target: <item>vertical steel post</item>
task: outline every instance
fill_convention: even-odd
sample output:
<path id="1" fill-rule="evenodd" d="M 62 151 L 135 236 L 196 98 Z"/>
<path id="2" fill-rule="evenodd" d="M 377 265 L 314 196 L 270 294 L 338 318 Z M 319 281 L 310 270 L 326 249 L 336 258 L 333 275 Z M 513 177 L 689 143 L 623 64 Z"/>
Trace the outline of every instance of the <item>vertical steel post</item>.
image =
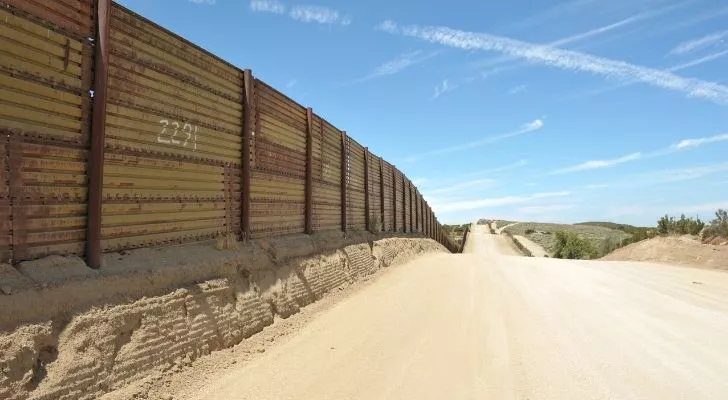
<path id="1" fill-rule="evenodd" d="M 341 138 L 342 149 L 341 154 L 341 203 L 342 231 L 347 232 L 347 164 L 348 156 L 347 135 L 345 131 L 342 131 Z"/>
<path id="2" fill-rule="evenodd" d="M 243 126 L 242 169 L 241 208 L 242 206 L 241 221 L 242 239 L 247 242 L 251 237 L 251 143 L 253 136 L 255 112 L 254 111 L 254 78 L 250 69 L 245 69 L 244 74 L 243 101 Z"/>
<path id="3" fill-rule="evenodd" d="M 96 0 L 96 32 L 95 49 L 93 106 L 91 124 L 90 152 L 88 162 L 88 210 L 86 248 L 86 258 L 88 266 L 92 268 L 101 268 L 101 232 L 103 176 L 105 140 L 106 109 L 108 74 L 108 64 L 112 0 Z"/>
<path id="4" fill-rule="evenodd" d="M 385 184 L 384 186 L 383 159 L 379 156 L 379 166 L 380 188 L 380 203 L 381 215 L 380 220 L 383 233 L 385 230 L 385 201 L 384 192 Z"/>
<path id="5" fill-rule="evenodd" d="M 393 232 L 397 232 L 397 201 L 396 178 L 396 168 L 393 164 L 392 167 L 392 182 L 393 204 Z"/>
<path id="6" fill-rule="evenodd" d="M 369 151 L 368 147 L 365 147 L 364 152 L 364 198 L 365 202 L 364 206 L 365 210 L 365 228 L 367 232 L 371 232 L 370 217 L 370 196 L 369 173 Z"/>
<path id="7" fill-rule="evenodd" d="M 306 153 L 306 166 L 305 201 L 305 234 L 313 234 L 313 115 L 312 108 L 308 107 L 307 110 L 307 130 Z"/>

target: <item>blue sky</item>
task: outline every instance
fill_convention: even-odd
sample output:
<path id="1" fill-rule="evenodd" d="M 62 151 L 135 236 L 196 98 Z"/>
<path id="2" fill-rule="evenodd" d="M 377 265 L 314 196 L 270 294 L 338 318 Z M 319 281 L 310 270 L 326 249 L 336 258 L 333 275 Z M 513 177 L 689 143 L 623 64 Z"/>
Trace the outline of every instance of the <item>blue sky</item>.
<path id="1" fill-rule="evenodd" d="M 481 217 L 553 222 L 600 220 L 653 225 L 660 215 L 685 213 L 710 218 L 717 207 L 728 208 L 728 3 L 716 0 L 517 0 L 494 2 L 455 0 L 440 2 L 419 0 L 348 2 L 339 1 L 199 0 L 122 0 L 122 4 L 243 68 L 251 68 L 254 74 L 315 111 L 405 172 L 418 186 L 442 222 L 464 222 Z"/>

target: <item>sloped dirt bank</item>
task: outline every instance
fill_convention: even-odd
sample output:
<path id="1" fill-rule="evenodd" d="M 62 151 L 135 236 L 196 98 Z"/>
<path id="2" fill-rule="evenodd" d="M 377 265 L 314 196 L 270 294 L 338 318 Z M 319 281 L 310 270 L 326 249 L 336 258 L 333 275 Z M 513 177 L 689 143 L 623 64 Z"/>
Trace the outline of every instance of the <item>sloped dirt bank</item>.
<path id="1" fill-rule="evenodd" d="M 361 235 L 346 238 L 338 234 L 289 237 L 251 243 L 234 250 L 218 251 L 210 243 L 161 249 L 143 249 L 121 254 L 108 254 L 103 269 L 90 271 L 79 260 L 58 258 L 0 269 L 4 293 L 0 297 L 0 399 L 92 399 L 136 381 L 153 371 L 187 364 L 210 352 L 231 347 L 273 323 L 276 318 L 286 318 L 319 299 L 330 290 L 353 282 L 382 268 L 403 263 L 422 254 L 446 251 L 433 240 L 411 237 L 373 238 Z"/>

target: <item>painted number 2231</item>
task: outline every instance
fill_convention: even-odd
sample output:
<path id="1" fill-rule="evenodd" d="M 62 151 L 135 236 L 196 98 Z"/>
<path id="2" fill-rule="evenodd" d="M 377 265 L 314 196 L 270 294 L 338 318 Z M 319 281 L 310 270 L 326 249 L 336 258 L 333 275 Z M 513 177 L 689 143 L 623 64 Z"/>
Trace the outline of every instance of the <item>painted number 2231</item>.
<path id="1" fill-rule="evenodd" d="M 190 146 L 193 151 L 197 151 L 198 127 L 187 123 L 182 124 L 177 121 L 172 121 L 165 119 L 158 121 L 162 127 L 157 139 L 158 143 L 180 146 L 186 148 Z"/>

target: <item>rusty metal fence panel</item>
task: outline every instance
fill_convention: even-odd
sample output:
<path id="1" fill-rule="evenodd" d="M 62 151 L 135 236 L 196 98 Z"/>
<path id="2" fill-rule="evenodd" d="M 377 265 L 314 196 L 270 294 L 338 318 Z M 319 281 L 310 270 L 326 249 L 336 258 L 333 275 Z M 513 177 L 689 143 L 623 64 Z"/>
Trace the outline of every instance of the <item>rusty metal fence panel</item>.
<path id="1" fill-rule="evenodd" d="M 225 233 L 238 232 L 240 223 L 240 208 L 242 104 L 243 77 L 241 71 L 149 21 L 118 5 L 113 6 L 111 20 L 105 155 L 104 162 L 101 244 L 104 251 L 126 248 L 204 240 Z"/>
<path id="2" fill-rule="evenodd" d="M 369 214 L 367 217 L 370 222 L 377 221 L 377 224 L 381 225 L 382 210 L 381 205 L 381 194 L 382 196 L 381 187 L 380 164 L 380 158 L 369 152 L 368 168 L 369 172 L 369 192 L 365 194 L 369 197 L 369 206 L 370 204 Z"/>
<path id="3" fill-rule="evenodd" d="M 31 0 L 0 1 L 0 132 L 3 137 L 0 153 L 2 172 L 0 181 L 0 262 L 36 258 L 52 254 L 83 254 L 85 230 L 88 141 L 88 128 L 92 74 L 92 47 L 88 40 L 94 23 L 91 1 L 50 2 Z"/>
<path id="4" fill-rule="evenodd" d="M 365 152 L 364 147 L 351 138 L 347 136 L 348 155 L 346 191 L 347 197 L 347 229 L 364 230 L 366 227 L 365 197 L 364 170 L 365 166 L 364 162 Z"/>
<path id="5" fill-rule="evenodd" d="M 341 154 L 342 148 L 341 132 L 320 117 L 315 116 L 313 123 L 313 219 L 314 230 L 341 230 Z"/>
<path id="6" fill-rule="evenodd" d="M 253 237 L 260 237 L 268 235 L 278 235 L 304 232 L 305 217 L 306 142 L 307 116 L 306 109 L 260 80 L 256 80 L 255 87 L 257 106 L 257 127 L 254 134 L 255 152 L 251 175 L 251 220 Z"/>
<path id="7" fill-rule="evenodd" d="M 384 219 L 383 230 L 387 232 L 393 231 L 394 223 L 394 216 L 393 209 L 394 211 L 393 196 L 393 169 L 392 165 L 385 161 L 383 161 L 382 173 L 384 190 L 383 194 L 384 198 Z"/>
<path id="8" fill-rule="evenodd" d="M 408 179 L 392 165 L 374 155 L 332 125 L 300 105 L 260 80 L 121 6 L 112 4 L 109 25 L 105 24 L 107 0 L 0 0 L 0 262 L 15 262 L 56 254 L 83 254 L 86 243 L 94 267 L 100 266 L 100 252 L 211 239 L 226 233 L 245 238 L 347 228 L 359 231 L 378 218 L 384 231 L 423 232 L 446 244 L 433 213 Z M 92 103 L 95 123 L 92 129 Z"/>

